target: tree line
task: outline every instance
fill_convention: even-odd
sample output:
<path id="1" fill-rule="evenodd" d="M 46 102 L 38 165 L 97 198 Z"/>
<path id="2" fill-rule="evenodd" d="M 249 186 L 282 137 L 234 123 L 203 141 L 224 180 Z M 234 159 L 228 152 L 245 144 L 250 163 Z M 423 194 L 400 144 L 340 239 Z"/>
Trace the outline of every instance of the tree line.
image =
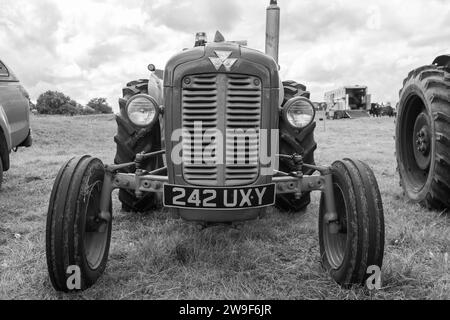
<path id="1" fill-rule="evenodd" d="M 38 97 L 36 104 L 33 104 L 30 100 L 30 105 L 31 111 L 39 114 L 60 115 L 80 115 L 103 114 L 110 114 L 114 112 L 105 98 L 94 98 L 89 101 L 85 107 L 63 93 L 56 91 L 46 91 Z"/>

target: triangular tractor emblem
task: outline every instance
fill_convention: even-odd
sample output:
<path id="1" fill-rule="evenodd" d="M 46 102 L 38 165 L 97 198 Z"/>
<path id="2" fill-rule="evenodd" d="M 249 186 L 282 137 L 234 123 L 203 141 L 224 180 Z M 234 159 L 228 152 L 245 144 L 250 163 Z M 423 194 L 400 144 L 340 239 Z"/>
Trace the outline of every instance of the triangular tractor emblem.
<path id="1" fill-rule="evenodd" d="M 229 51 L 214 51 L 217 57 L 211 57 L 209 58 L 212 63 L 218 72 L 220 68 L 223 65 L 227 71 L 231 71 L 232 66 L 236 63 L 237 59 L 233 58 L 229 58 L 233 52 Z"/>

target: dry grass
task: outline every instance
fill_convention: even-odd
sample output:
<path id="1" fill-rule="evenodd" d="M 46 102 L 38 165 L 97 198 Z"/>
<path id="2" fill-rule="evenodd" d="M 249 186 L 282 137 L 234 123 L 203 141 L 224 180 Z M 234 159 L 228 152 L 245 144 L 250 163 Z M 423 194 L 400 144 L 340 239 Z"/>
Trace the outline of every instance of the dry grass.
<path id="1" fill-rule="evenodd" d="M 0 195 L 0 299 L 201 299 L 450 299 L 450 264 L 448 257 L 450 249 L 450 217 L 445 213 L 426 210 L 406 201 L 399 186 L 394 155 L 393 119 L 372 119 L 329 121 L 325 132 L 320 123 L 316 133 L 319 144 L 316 162 L 327 164 L 344 157 L 360 158 L 372 166 L 378 179 L 384 203 L 387 234 L 383 272 L 383 288 L 375 293 L 362 288 L 342 290 L 322 270 L 319 263 L 317 227 L 318 195 L 313 196 L 313 203 L 305 214 L 286 214 L 273 210 L 263 219 L 247 223 L 241 231 L 220 226 L 198 232 L 194 226 L 171 218 L 163 211 L 146 214 L 125 214 L 120 212 L 118 200 L 114 196 L 114 228 L 109 262 L 105 274 L 94 287 L 83 293 L 69 295 L 56 293 L 49 282 L 45 260 L 45 220 L 48 201 L 53 181 L 60 166 L 70 157 L 87 153 L 97 156 L 106 162 L 112 162 L 115 149 L 113 141 L 116 125 L 111 116 L 93 117 L 33 117 L 33 125 L 35 142 L 33 147 L 12 155 L 12 168 L 6 175 L 4 188 Z"/>

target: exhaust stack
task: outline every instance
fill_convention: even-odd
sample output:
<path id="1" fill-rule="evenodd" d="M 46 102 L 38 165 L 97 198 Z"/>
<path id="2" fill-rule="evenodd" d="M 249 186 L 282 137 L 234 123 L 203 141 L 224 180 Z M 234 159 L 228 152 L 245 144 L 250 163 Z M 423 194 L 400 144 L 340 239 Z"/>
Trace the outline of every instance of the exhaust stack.
<path id="1" fill-rule="evenodd" d="M 266 19 L 266 42 L 265 53 L 273 57 L 278 64 L 279 46 L 279 42 L 280 20 L 280 8 L 277 3 L 277 0 L 271 0 L 269 7 L 267 8 Z"/>

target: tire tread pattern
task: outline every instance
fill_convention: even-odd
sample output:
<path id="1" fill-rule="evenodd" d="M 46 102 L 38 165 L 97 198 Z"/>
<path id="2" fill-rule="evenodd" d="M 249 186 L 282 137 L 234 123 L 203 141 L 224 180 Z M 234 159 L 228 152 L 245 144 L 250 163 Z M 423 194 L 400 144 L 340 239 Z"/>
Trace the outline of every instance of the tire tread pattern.
<path id="1" fill-rule="evenodd" d="M 348 202 L 347 221 L 347 226 L 350 226 L 351 230 L 347 229 L 347 239 L 346 252 L 341 266 L 337 269 L 333 269 L 327 259 L 324 247 L 323 232 L 322 228 L 324 212 L 324 199 L 322 195 L 319 223 L 319 235 L 320 249 L 322 260 L 322 265 L 341 286 L 347 288 L 354 284 L 363 284 L 369 275 L 366 273 L 368 266 L 375 265 L 381 268 L 383 259 L 385 230 L 384 227 L 384 217 L 382 200 L 378 185 L 375 176 L 369 166 L 363 162 L 358 160 L 344 159 L 344 160 L 333 163 L 332 168 L 334 179 L 334 183 L 339 183 L 340 187 L 347 196 Z"/>
<path id="2" fill-rule="evenodd" d="M 450 208 L 450 122 L 450 69 L 445 67 L 433 65 L 427 65 L 418 68 L 410 72 L 408 76 L 404 81 L 404 85 L 400 92 L 400 101 L 402 101 L 402 96 L 409 86 L 416 86 L 420 88 L 431 109 L 432 117 L 431 121 L 434 121 L 435 132 L 433 134 L 436 143 L 434 171 L 430 173 L 432 180 L 429 189 L 424 197 L 418 202 L 422 205 L 428 208 L 437 209 Z M 401 183 L 406 192 L 406 182 L 399 171 Z M 399 105 L 399 114 L 405 106 Z M 400 151 L 397 149 L 397 161 L 400 162 L 398 155 Z"/>
<path id="3" fill-rule="evenodd" d="M 92 170 L 99 170 L 104 167 L 101 161 L 90 156 L 81 156 L 83 157 L 73 158 L 64 164 L 58 173 L 54 183 L 50 198 L 46 224 L 46 259 L 50 280 L 54 288 L 59 291 L 68 292 L 66 281 L 68 276 L 66 273 L 68 266 L 75 265 L 79 266 L 82 270 L 81 285 L 81 291 L 91 286 L 103 272 L 105 268 L 109 249 L 111 226 L 109 226 L 108 237 L 103 258 L 96 270 L 90 270 L 86 271 L 86 265 L 82 257 L 82 249 L 80 245 L 82 231 L 78 229 L 81 217 L 80 205 L 85 200 L 81 200 L 82 192 L 81 188 L 86 185 L 86 181 L 94 174 Z"/>

